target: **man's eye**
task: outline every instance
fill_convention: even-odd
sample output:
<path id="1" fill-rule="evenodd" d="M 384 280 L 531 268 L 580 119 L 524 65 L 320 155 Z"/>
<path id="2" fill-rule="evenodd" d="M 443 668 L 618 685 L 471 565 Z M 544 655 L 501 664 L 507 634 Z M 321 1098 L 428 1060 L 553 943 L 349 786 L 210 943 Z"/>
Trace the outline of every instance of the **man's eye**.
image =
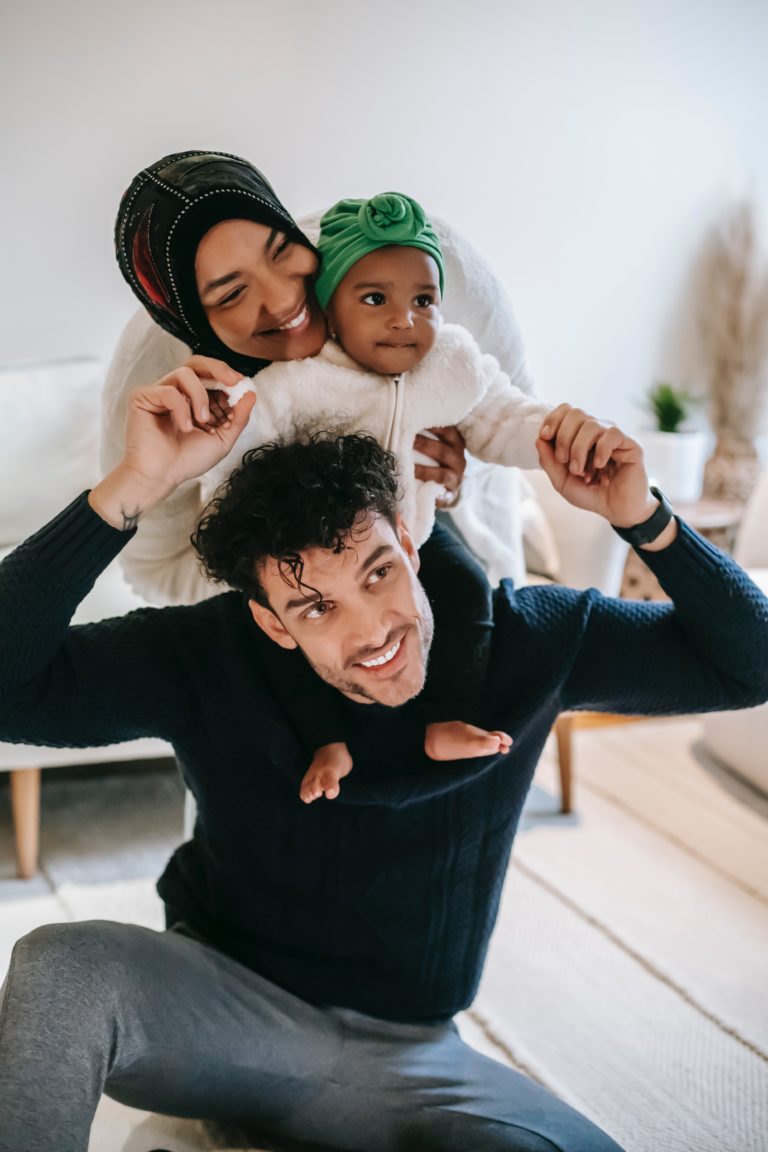
<path id="1" fill-rule="evenodd" d="M 328 614 L 330 607 L 327 602 L 320 602 L 307 609 L 303 615 L 304 619 L 320 619 Z"/>
<path id="2" fill-rule="evenodd" d="M 369 582 L 377 583 L 386 577 L 391 569 L 392 565 L 388 564 L 378 568 L 372 572 Z"/>
<path id="3" fill-rule="evenodd" d="M 364 296 L 361 302 L 375 306 L 379 306 L 385 303 L 385 297 L 383 293 L 377 292 L 372 292 Z"/>
<path id="4" fill-rule="evenodd" d="M 421 294 L 416 297 L 416 304 L 420 307 L 426 308 L 432 306 L 434 303 L 434 297 L 430 294 Z"/>

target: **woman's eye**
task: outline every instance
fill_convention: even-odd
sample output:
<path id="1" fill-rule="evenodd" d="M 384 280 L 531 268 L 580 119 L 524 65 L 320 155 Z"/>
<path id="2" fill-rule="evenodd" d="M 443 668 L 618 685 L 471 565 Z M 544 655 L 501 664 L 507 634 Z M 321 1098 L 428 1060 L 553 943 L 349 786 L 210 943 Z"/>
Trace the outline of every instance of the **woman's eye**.
<path id="1" fill-rule="evenodd" d="M 231 303 L 238 299 L 244 290 L 244 286 L 240 286 L 219 301 L 218 300 L 217 307 L 221 307 Z"/>
<path id="2" fill-rule="evenodd" d="M 273 260 L 277 259 L 289 246 L 291 242 L 286 235 L 283 237 L 279 244 L 273 249 Z"/>
<path id="3" fill-rule="evenodd" d="M 373 292 L 366 295 L 361 299 L 363 303 L 375 306 L 379 306 L 385 303 L 385 296 L 379 292 Z"/>
<path id="4" fill-rule="evenodd" d="M 434 297 L 429 294 L 421 294 L 416 297 L 416 304 L 420 307 L 426 308 L 432 306 L 434 303 Z"/>

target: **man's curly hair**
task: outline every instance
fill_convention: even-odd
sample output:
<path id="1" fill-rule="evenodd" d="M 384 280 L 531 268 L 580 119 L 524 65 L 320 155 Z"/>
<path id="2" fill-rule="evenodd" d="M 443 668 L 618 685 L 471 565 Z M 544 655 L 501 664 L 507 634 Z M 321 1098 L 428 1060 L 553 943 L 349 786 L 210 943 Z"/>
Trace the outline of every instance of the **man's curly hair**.
<path id="1" fill-rule="evenodd" d="M 368 513 L 375 513 L 395 523 L 398 490 L 396 458 L 368 434 L 340 435 L 330 430 L 296 438 L 289 443 L 272 442 L 246 452 L 240 465 L 228 478 L 205 509 L 192 541 L 207 577 L 240 590 L 262 605 L 269 606 L 259 575 L 263 563 L 271 557 L 277 560 L 282 570 L 302 587 L 302 552 L 314 546 L 341 553 L 356 525 Z"/>

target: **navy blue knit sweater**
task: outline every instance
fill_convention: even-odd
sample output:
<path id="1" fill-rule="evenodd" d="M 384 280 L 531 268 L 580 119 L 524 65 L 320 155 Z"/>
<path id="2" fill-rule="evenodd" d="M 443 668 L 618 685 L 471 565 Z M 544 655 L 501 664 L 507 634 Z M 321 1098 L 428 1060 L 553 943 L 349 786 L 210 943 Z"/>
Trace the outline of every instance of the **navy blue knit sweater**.
<path id="1" fill-rule="evenodd" d="M 496 916 L 514 833 L 541 749 L 558 711 L 576 708 L 655 714 L 751 706 L 768 699 L 768 602 L 737 566 L 684 525 L 667 550 L 642 555 L 676 604 L 637 604 L 556 587 L 515 588 L 505 581 L 496 593 L 493 653 L 483 699 L 483 723 L 510 731 L 515 742 L 508 757 L 436 765 L 423 757 L 423 722 L 413 704 L 394 709 L 342 701 L 355 768 L 338 800 L 305 806 L 297 794 L 306 756 L 269 690 L 263 669 L 271 644 L 253 622 L 240 595 L 230 592 L 192 607 L 149 609 L 93 625 L 68 627 L 72 613 L 99 574 L 131 537 L 102 522 L 82 497 L 0 564 L 0 739 L 61 746 L 94 746 L 152 734 L 172 742 L 200 812 L 194 838 L 174 854 L 157 886 L 173 916 L 184 919 L 212 943 L 302 998 L 402 1021 L 448 1017 L 472 1002 Z"/>

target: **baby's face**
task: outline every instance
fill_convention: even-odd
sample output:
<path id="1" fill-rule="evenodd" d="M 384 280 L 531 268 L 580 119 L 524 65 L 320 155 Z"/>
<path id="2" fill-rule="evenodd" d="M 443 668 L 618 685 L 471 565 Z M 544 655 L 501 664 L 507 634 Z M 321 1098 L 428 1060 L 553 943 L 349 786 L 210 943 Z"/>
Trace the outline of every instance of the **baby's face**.
<path id="1" fill-rule="evenodd" d="M 403 246 L 387 246 L 366 255 L 349 270 L 335 291 L 329 306 L 329 327 L 347 353 L 364 368 L 382 374 L 396 374 L 413 369 L 433 347 L 440 324 L 439 270 L 434 259 L 421 249 Z"/>

